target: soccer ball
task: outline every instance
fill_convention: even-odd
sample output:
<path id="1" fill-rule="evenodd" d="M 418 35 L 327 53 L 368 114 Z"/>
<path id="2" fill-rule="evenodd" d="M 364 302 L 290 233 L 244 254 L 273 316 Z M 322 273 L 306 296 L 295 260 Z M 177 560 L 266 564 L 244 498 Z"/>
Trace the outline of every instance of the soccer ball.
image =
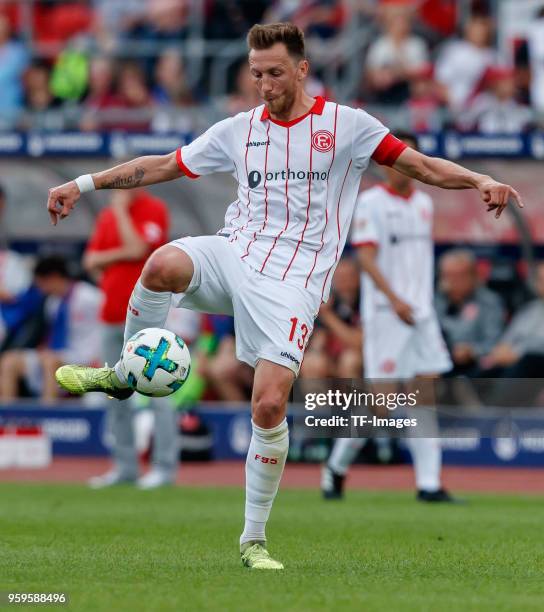
<path id="1" fill-rule="evenodd" d="M 144 395 L 158 397 L 166 396 L 178 390 L 184 383 L 188 377 L 191 365 L 191 359 L 189 351 L 183 340 L 172 332 L 165 329 L 155 328 L 147 328 L 133 335 L 126 344 L 121 359 L 122 368 L 129 386 L 136 391 Z"/>

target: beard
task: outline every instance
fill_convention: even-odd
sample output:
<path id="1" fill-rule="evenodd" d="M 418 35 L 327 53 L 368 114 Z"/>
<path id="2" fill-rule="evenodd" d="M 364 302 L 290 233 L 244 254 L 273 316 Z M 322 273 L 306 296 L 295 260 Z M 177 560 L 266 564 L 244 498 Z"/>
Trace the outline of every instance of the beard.
<path id="1" fill-rule="evenodd" d="M 288 114 L 294 103 L 295 95 L 293 91 L 288 91 L 274 99 L 265 103 L 268 109 L 272 114 L 281 116 Z"/>

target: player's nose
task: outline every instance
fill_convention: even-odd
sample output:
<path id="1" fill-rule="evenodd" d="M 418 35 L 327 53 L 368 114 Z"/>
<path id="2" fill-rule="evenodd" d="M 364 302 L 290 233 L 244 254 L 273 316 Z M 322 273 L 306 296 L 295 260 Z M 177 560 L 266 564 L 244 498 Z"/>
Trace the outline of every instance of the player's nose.
<path id="1" fill-rule="evenodd" d="M 271 92 L 273 88 L 273 85 L 271 81 L 267 75 L 263 75 L 262 81 L 261 82 L 261 86 L 263 91 Z"/>

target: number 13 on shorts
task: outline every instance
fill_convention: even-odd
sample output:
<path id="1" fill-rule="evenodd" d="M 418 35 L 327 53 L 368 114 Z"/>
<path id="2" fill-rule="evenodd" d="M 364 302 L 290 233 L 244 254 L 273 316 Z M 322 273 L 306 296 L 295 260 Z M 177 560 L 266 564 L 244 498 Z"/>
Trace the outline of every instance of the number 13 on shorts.
<path id="1" fill-rule="evenodd" d="M 291 325 L 289 337 L 289 342 L 296 341 L 299 350 L 304 350 L 306 341 L 308 337 L 309 331 L 310 331 L 306 323 L 302 323 L 299 325 L 299 321 L 298 317 L 293 317 L 290 319 Z M 297 329 L 298 325 L 300 328 L 300 332 L 297 334 Z"/>

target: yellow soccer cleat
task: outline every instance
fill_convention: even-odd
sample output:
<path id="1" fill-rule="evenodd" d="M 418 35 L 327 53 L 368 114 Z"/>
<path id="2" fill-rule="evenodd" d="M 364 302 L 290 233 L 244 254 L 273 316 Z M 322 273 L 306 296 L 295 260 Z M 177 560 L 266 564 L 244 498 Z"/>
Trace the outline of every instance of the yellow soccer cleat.
<path id="1" fill-rule="evenodd" d="M 250 541 L 242 545 L 241 550 L 241 558 L 244 566 L 252 569 L 265 570 L 283 570 L 284 568 L 282 563 L 270 557 L 264 542 L 254 542 Z"/>
<path id="2" fill-rule="evenodd" d="M 102 392 L 113 398 L 120 400 L 126 399 L 133 394 L 133 390 L 128 387 L 123 387 L 116 376 L 114 369 L 107 366 L 100 368 L 72 365 L 64 365 L 56 370 L 55 377 L 59 385 L 70 393 L 76 395 L 81 395 L 88 392 Z"/>

